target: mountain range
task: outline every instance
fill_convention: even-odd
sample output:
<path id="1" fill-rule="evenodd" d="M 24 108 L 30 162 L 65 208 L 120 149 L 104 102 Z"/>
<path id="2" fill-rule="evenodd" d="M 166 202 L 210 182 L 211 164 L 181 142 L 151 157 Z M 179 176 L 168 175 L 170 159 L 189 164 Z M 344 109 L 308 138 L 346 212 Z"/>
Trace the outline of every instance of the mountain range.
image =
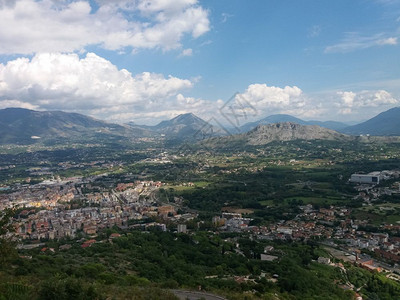
<path id="1" fill-rule="evenodd" d="M 170 120 L 163 121 L 154 126 L 138 125 L 132 122 L 122 125 L 114 124 L 92 118 L 81 114 L 58 111 L 36 111 L 19 108 L 8 108 L 0 110 L 0 144 L 31 144 L 39 141 L 60 142 L 91 142 L 135 141 L 139 138 L 154 138 L 158 140 L 177 141 L 194 141 L 226 135 L 225 131 L 208 123 L 195 115 L 191 113 L 179 115 Z M 255 122 L 245 124 L 240 128 L 244 134 L 249 134 L 254 136 L 246 136 L 250 144 L 258 145 L 257 139 L 263 142 L 267 140 L 286 140 L 286 138 L 297 139 L 322 138 L 321 134 L 329 139 L 340 137 L 339 133 L 352 135 L 391 136 L 400 136 L 400 106 L 384 112 L 369 120 L 354 126 L 347 126 L 343 123 L 331 121 L 326 122 L 314 121 L 306 121 L 289 115 L 279 114 L 270 116 Z M 243 134 L 238 136 L 238 140 L 244 138 Z M 277 126 L 267 126 L 272 124 L 284 124 Z M 311 127 L 299 127 L 294 124 Z M 331 131 L 320 131 L 324 128 Z M 339 131 L 334 134 L 334 130 Z"/>
<path id="2" fill-rule="evenodd" d="M 138 136 L 142 135 L 142 129 L 138 130 L 134 130 L 126 126 L 109 123 L 76 113 L 68 113 L 60 111 L 36 111 L 19 108 L 8 108 L 0 110 L 0 144 L 10 143 L 21 144 L 29 144 L 35 141 L 64 141 L 68 142 L 97 140 L 98 141 L 103 139 L 112 140 L 130 136 Z"/>

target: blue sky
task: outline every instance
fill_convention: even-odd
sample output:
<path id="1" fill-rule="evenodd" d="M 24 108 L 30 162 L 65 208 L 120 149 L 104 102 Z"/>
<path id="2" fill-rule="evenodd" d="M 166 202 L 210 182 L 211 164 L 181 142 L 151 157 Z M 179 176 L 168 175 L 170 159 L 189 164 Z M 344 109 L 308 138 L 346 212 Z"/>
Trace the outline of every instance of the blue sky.
<path id="1" fill-rule="evenodd" d="M 181 113 L 192 112 L 206 119 L 213 117 L 224 123 L 231 121 L 223 117 L 226 107 L 237 107 L 245 117 L 240 122 L 249 121 L 277 113 L 287 113 L 306 119 L 353 121 L 365 120 L 385 110 L 400 105 L 400 0 L 301 0 L 297 1 L 271 0 L 220 0 L 216 1 L 178 0 L 120 0 L 110 1 L 0 0 L 0 108 L 15 106 L 41 110 L 62 110 L 79 112 L 115 122 L 134 121 L 140 123 L 153 124 Z"/>

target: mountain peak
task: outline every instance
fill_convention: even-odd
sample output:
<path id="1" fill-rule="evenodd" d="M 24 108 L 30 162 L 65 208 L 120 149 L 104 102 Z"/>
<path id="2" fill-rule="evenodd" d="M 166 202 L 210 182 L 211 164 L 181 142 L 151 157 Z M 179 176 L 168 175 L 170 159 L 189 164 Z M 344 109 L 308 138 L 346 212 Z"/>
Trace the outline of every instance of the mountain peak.
<path id="1" fill-rule="evenodd" d="M 177 122 L 194 121 L 196 121 L 205 122 L 205 121 L 195 115 L 196 114 L 190 113 L 184 113 L 186 114 L 181 114 L 177 116 L 170 120 L 173 122 L 175 121 Z"/>
<path id="2" fill-rule="evenodd" d="M 165 128 L 167 127 L 179 125 L 186 126 L 196 125 L 197 126 L 203 126 L 207 123 L 206 122 L 192 113 L 184 113 L 186 114 L 181 114 L 169 120 L 161 121 L 158 125 L 154 126 L 159 129 Z"/>
<path id="3" fill-rule="evenodd" d="M 155 126 L 155 130 L 173 139 L 183 139 L 194 140 L 204 138 L 204 136 L 215 136 L 223 134 L 222 130 L 209 124 L 205 121 L 192 113 L 185 113 L 177 116 L 170 120 L 166 120 L 161 122 Z"/>

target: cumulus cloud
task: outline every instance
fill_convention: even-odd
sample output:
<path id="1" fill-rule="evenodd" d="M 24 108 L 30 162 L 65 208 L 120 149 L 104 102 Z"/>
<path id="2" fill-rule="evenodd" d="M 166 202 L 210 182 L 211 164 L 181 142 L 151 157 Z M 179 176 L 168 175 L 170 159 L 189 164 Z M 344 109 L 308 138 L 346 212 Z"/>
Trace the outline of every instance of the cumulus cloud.
<path id="1" fill-rule="evenodd" d="M 192 88 L 197 79 L 190 80 L 160 74 L 145 72 L 134 75 L 124 69 L 119 69 L 109 61 L 93 53 L 88 53 L 81 59 L 78 54 L 43 53 L 35 55 L 32 59 L 26 58 L 19 58 L 0 65 L 0 108 L 11 107 L 20 107 L 41 110 L 61 110 L 78 112 L 115 122 L 126 122 L 132 120 L 152 125 L 162 119 L 170 118 L 182 113 L 193 112 L 205 118 L 216 112 L 222 101 L 214 101 L 184 96 L 182 92 Z"/>
<path id="2" fill-rule="evenodd" d="M 87 0 L 60 1 L 44 0 L 15 0 L 12 4 L 5 5 L 0 3 L 0 54 L 30 54 L 40 52 L 68 52 L 79 51 L 89 45 L 96 45 L 109 50 L 120 50 L 128 47 L 133 49 L 148 48 L 160 48 L 164 50 L 180 48 L 183 36 L 189 34 L 195 39 L 207 32 L 210 28 L 207 10 L 198 5 L 197 0 L 165 0 L 111 1 L 97 0 L 98 8 L 94 9 Z"/>
<path id="3" fill-rule="evenodd" d="M 241 126 L 247 122 L 254 121 L 273 114 L 289 114 L 307 120 L 323 120 L 352 121 L 363 120 L 374 116 L 378 113 L 388 109 L 394 106 L 399 105 L 400 101 L 387 91 L 383 90 L 341 91 L 333 91 L 316 94 L 306 94 L 297 86 L 276 87 L 263 84 L 251 84 L 243 93 L 239 93 L 220 107 L 220 111 L 225 120 L 235 126 Z"/>
<path id="4" fill-rule="evenodd" d="M 260 115 L 264 115 L 266 113 L 276 113 L 283 110 L 299 108 L 303 107 L 305 104 L 305 100 L 301 89 L 296 86 L 287 86 L 283 88 L 273 86 L 269 86 L 266 84 L 250 84 L 244 93 L 239 94 L 235 97 L 235 101 L 247 103 L 249 104 L 248 113 Z"/>
<path id="5" fill-rule="evenodd" d="M 386 107 L 395 105 L 399 104 L 399 100 L 395 98 L 388 92 L 384 90 L 372 91 L 365 90 L 357 93 L 353 92 L 340 92 L 336 93 L 340 96 L 340 101 L 335 103 L 339 109 L 339 113 L 346 115 L 347 114 L 354 114 L 359 113 L 363 110 L 370 108 L 382 107 Z"/>
<path id="6" fill-rule="evenodd" d="M 338 95 L 341 96 L 341 100 L 343 100 L 339 103 L 339 106 L 347 107 L 351 108 L 353 107 L 357 108 L 362 107 L 375 107 L 383 105 L 392 104 L 397 104 L 398 100 L 393 97 L 390 93 L 384 90 L 372 91 L 365 90 L 367 91 L 362 91 L 357 93 L 353 92 L 338 92 Z"/>
<path id="7" fill-rule="evenodd" d="M 247 122 L 261 118 L 271 114 L 281 113 L 286 110 L 297 110 L 304 106 L 306 102 L 301 89 L 295 86 L 287 86 L 283 88 L 273 86 L 269 86 L 266 84 L 250 84 L 243 93 L 238 93 L 229 100 L 221 105 L 219 111 L 226 121 L 235 126 L 240 126 Z"/>
<path id="8" fill-rule="evenodd" d="M 383 33 L 377 34 L 370 36 L 363 36 L 356 32 L 347 32 L 345 37 L 342 41 L 336 44 L 329 46 L 325 48 L 325 53 L 345 53 L 354 51 L 362 49 L 365 49 L 378 46 L 397 45 L 398 41 L 398 37 L 386 37 Z"/>
<path id="9" fill-rule="evenodd" d="M 161 120 L 171 118 L 179 114 L 192 112 L 207 120 L 213 118 L 222 124 L 233 124 L 237 126 L 273 114 L 284 113 L 307 119 L 346 119 L 350 114 L 355 119 L 373 116 L 378 110 L 382 111 L 399 104 L 399 100 L 385 90 L 344 91 L 327 93 L 320 95 L 307 95 L 297 86 L 278 87 L 260 83 L 250 85 L 242 92 L 235 95 L 229 100 L 206 99 L 185 95 L 186 91 L 194 86 L 196 79 L 191 80 L 147 72 L 133 74 L 124 69 L 119 69 L 109 61 L 93 53 L 88 53 L 82 57 L 77 54 L 41 53 L 29 58 L 21 57 L 0 65 L 0 108 L 15 107 L 42 110 L 61 110 L 78 112 L 115 122 L 127 122 L 133 120 L 138 123 L 155 124 Z"/>
<path id="10" fill-rule="evenodd" d="M 192 87 L 192 81 L 171 76 L 166 77 L 160 74 L 146 72 L 134 75 L 124 69 L 120 70 L 109 61 L 90 52 L 82 59 L 76 54 L 36 54 L 31 60 L 27 58 L 20 58 L 10 61 L 6 65 L 0 64 L 0 104 L 9 103 L 10 99 L 16 99 L 22 103 L 28 103 L 34 107 L 45 109 L 85 110 L 102 109 L 112 111 L 117 106 L 120 110 L 125 106 L 145 106 L 152 103 L 157 104 L 164 99 L 177 95 L 180 91 Z"/>

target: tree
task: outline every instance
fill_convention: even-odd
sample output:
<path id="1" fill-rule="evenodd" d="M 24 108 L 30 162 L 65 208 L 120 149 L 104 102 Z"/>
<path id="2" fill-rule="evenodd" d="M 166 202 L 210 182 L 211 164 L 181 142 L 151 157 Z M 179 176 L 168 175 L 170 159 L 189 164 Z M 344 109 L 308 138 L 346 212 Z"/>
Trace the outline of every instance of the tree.
<path id="1" fill-rule="evenodd" d="M 11 218 L 12 218 L 14 214 L 14 210 L 10 209 L 6 209 L 2 211 L 0 211 L 0 238 L 2 238 L 10 232 L 12 232 L 14 229 L 11 223 Z"/>
<path id="2" fill-rule="evenodd" d="M 10 233 L 14 231 L 14 228 L 12 224 L 11 219 L 14 214 L 14 209 L 6 209 L 0 212 L 0 266 L 3 266 L 5 264 L 16 255 L 15 244 L 10 235 Z"/>

